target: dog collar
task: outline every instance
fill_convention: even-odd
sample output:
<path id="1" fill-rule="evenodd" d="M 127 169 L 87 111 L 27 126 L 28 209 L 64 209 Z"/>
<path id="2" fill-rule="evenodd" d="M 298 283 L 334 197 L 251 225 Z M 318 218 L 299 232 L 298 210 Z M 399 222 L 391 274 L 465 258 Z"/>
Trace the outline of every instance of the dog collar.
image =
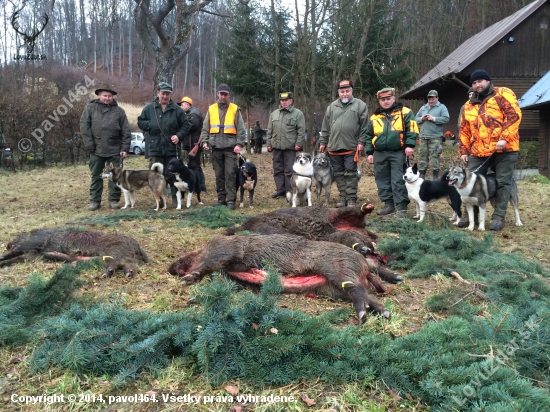
<path id="1" fill-rule="evenodd" d="M 294 172 L 294 174 L 299 176 L 308 178 L 312 178 L 313 175 L 305 175 Z"/>
<path id="2" fill-rule="evenodd" d="M 458 188 L 461 189 L 465 188 L 468 184 L 470 182 L 466 181 L 463 185 Z"/>
<path id="3" fill-rule="evenodd" d="M 411 181 L 406 181 L 407 184 L 411 184 L 417 181 L 419 178 L 415 179 L 414 181 L 410 182 Z"/>

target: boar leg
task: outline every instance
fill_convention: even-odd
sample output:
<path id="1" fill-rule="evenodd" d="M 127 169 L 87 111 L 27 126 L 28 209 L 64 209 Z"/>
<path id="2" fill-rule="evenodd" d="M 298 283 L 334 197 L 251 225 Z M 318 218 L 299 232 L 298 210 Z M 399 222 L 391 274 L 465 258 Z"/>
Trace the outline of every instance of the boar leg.
<path id="1" fill-rule="evenodd" d="M 77 259 L 73 256 L 64 253 L 53 251 L 49 251 L 51 252 L 44 252 L 43 254 L 44 258 L 55 261 L 58 261 L 70 263 L 75 262 Z"/>
<path id="2" fill-rule="evenodd" d="M 348 284 L 342 284 L 342 286 L 347 293 L 354 305 L 356 313 L 360 323 L 365 321 L 367 310 L 371 310 L 380 314 L 389 320 L 390 316 L 390 312 L 379 302 L 375 299 L 369 296 L 364 286 L 358 283 L 350 283 Z"/>
<path id="3" fill-rule="evenodd" d="M 25 252 L 21 251 L 19 252 L 8 252 L 6 255 L 0 256 L 0 267 L 9 266 L 16 263 L 20 263 L 26 261 L 28 257 Z"/>
<path id="4" fill-rule="evenodd" d="M 402 276 L 399 275 L 382 266 L 376 261 L 372 258 L 366 257 L 367 263 L 370 269 L 378 274 L 384 281 L 395 284 L 400 284 L 403 280 Z"/>

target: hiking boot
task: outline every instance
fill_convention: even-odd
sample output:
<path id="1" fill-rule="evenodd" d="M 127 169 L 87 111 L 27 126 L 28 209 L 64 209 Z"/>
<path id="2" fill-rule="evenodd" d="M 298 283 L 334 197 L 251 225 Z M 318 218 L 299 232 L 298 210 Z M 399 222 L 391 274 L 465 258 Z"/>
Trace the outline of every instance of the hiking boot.
<path id="1" fill-rule="evenodd" d="M 336 206 L 337 208 L 341 208 L 346 206 L 346 201 L 344 200 L 342 200 L 338 202 L 337 201 Z"/>
<path id="2" fill-rule="evenodd" d="M 90 211 L 94 211 L 99 209 L 100 207 L 100 202 L 95 202 L 93 201 L 89 204 L 88 209 Z"/>
<path id="3" fill-rule="evenodd" d="M 434 169 L 433 172 L 433 180 L 439 180 L 439 169 Z"/>
<path id="4" fill-rule="evenodd" d="M 216 202 L 213 206 L 214 207 L 226 206 L 227 204 L 225 203 L 227 202 L 220 201 Z"/>
<path id="5" fill-rule="evenodd" d="M 273 194 L 272 195 L 271 197 L 275 199 L 282 196 L 286 196 L 286 192 L 283 190 L 279 190 L 277 191 Z"/>
<path id="6" fill-rule="evenodd" d="M 498 219 L 492 219 L 490 223 L 489 229 L 495 231 L 499 231 L 503 229 L 503 224 L 502 220 Z"/>
<path id="7" fill-rule="evenodd" d="M 111 209 L 118 210 L 116 209 L 120 209 L 120 204 L 119 206 L 118 201 L 110 201 L 109 205 Z"/>
<path id="8" fill-rule="evenodd" d="M 457 226 L 460 228 L 465 228 L 469 226 L 469 219 L 466 214 L 464 214 L 461 219 L 458 223 Z"/>
<path id="9" fill-rule="evenodd" d="M 356 206 L 356 200 L 351 199 L 347 201 L 347 205 L 348 207 L 352 206 Z"/>
<path id="10" fill-rule="evenodd" d="M 227 204 L 227 208 L 230 210 L 235 210 L 235 204 L 232 202 L 228 202 Z"/>
<path id="11" fill-rule="evenodd" d="M 395 217 L 398 219 L 403 219 L 407 217 L 407 210 L 397 210 L 395 213 Z"/>
<path id="12" fill-rule="evenodd" d="M 387 215 L 395 212 L 395 208 L 394 205 L 385 205 L 384 208 L 383 208 L 376 213 L 379 215 Z"/>

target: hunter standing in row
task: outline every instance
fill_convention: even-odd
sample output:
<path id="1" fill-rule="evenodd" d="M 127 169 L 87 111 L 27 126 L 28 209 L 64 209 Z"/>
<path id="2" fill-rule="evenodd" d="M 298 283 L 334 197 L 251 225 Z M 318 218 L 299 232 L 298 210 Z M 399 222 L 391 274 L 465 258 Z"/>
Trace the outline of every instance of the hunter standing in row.
<path id="1" fill-rule="evenodd" d="M 440 157 L 442 150 L 443 125 L 449 122 L 449 113 L 445 105 L 438 101 L 438 92 L 435 90 L 430 90 L 427 96 L 427 103 L 421 107 L 416 116 L 416 122 L 420 128 L 418 151 L 419 157 L 418 162 L 418 166 L 420 177 L 424 179 L 430 163 L 433 173 L 433 180 L 438 179 L 440 166 Z"/>
<path id="2" fill-rule="evenodd" d="M 285 194 L 291 190 L 290 182 L 293 172 L 293 167 L 295 156 L 297 151 L 301 151 L 304 143 L 305 123 L 305 119 L 303 113 L 293 105 L 293 92 L 287 92 L 279 94 L 280 108 L 272 112 L 269 118 L 266 143 L 268 152 L 273 152 L 273 161 L 274 179 L 276 187 L 276 191 L 271 198 L 276 198 L 287 195 Z"/>
<path id="3" fill-rule="evenodd" d="M 239 107 L 235 104 L 230 102 L 230 87 L 226 84 L 220 84 L 217 90 L 218 101 L 210 106 L 204 120 L 201 136 L 204 150 L 208 150 L 209 146 L 212 151 L 212 163 L 215 174 L 217 196 L 218 200 L 214 207 L 225 205 L 231 210 L 235 210 L 236 192 L 236 170 L 238 165 L 237 158 L 245 144 L 246 130 Z"/>
<path id="4" fill-rule="evenodd" d="M 178 155 L 178 144 L 189 133 L 189 123 L 186 116 L 181 107 L 171 100 L 172 87 L 167 82 L 160 82 L 157 87 L 157 95 L 152 102 L 147 104 L 138 118 L 138 127 L 146 133 L 147 142 L 146 142 L 148 154 L 150 157 L 149 169 L 153 163 L 162 163 L 164 167 L 164 174 L 167 179 L 169 174 L 168 170 L 169 162 Z M 177 198 L 176 196 L 177 190 L 172 182 L 171 184 L 171 194 L 173 207 L 177 207 Z"/>
<path id="5" fill-rule="evenodd" d="M 110 85 L 104 84 L 94 92 L 99 98 L 90 101 L 85 108 L 80 118 L 80 130 L 83 141 L 84 148 L 90 155 L 89 167 L 91 174 L 91 181 L 89 193 L 90 202 L 88 210 L 94 211 L 100 208 L 103 189 L 102 171 L 106 164 L 112 163 L 118 167 L 122 166 L 120 160 L 126 158 L 130 148 L 131 140 L 131 131 L 125 111 L 120 107 L 114 97 L 117 93 Z M 109 179 L 108 184 L 108 196 L 110 209 L 120 209 L 119 202 L 122 190 Z"/>
<path id="6" fill-rule="evenodd" d="M 349 80 L 343 80 L 337 83 L 337 87 L 339 98 L 330 104 L 327 109 L 322 124 L 319 151 L 323 152 L 327 149 L 331 164 L 334 171 L 334 178 L 340 195 L 340 199 L 336 207 L 355 206 L 357 201 L 358 181 L 358 171 L 357 167 L 358 153 L 364 151 L 365 147 L 361 140 L 365 134 L 368 120 L 368 110 L 366 104 L 361 100 L 353 97 L 353 83 Z"/>

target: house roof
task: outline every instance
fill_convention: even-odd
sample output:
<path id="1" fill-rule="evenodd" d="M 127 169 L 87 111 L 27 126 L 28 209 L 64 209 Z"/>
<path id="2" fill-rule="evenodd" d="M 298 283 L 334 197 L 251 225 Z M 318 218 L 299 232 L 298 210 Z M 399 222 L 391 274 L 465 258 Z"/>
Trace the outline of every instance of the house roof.
<path id="1" fill-rule="evenodd" d="M 516 27 L 540 7 L 548 0 L 536 0 L 509 16 L 485 29 L 464 42 L 430 71 L 419 80 L 406 92 L 401 97 L 408 97 L 417 89 L 424 87 L 428 84 L 446 76 L 452 75 L 460 72 L 483 54 L 509 32 Z"/>
<path id="2" fill-rule="evenodd" d="M 550 71 L 549 71 L 519 99 L 520 107 L 523 109 L 534 109 L 542 105 L 550 103 Z"/>

